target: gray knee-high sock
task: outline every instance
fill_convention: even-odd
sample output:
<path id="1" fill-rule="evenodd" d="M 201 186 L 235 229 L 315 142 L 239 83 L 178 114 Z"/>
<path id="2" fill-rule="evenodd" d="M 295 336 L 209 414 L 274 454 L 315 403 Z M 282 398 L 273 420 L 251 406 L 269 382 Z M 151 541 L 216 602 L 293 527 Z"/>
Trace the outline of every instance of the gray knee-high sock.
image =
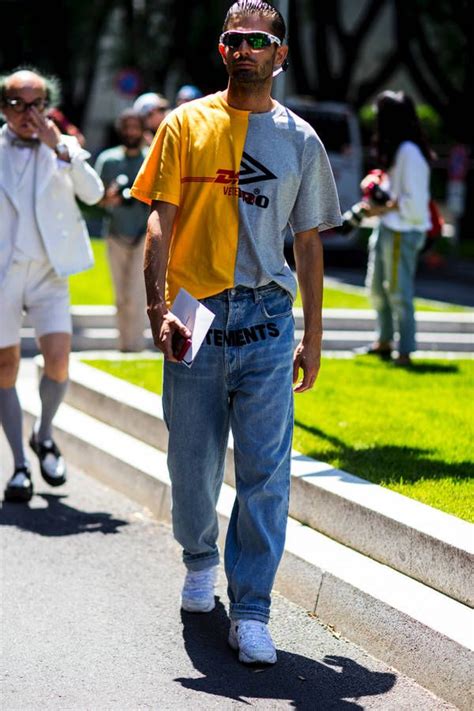
<path id="1" fill-rule="evenodd" d="M 10 388 L 0 388 L 0 421 L 4 429 L 5 435 L 13 454 L 15 468 L 25 466 L 28 462 L 25 456 L 22 435 L 22 411 L 15 386 Z"/>
<path id="2" fill-rule="evenodd" d="M 40 381 L 39 388 L 39 393 L 42 407 L 39 425 L 35 426 L 35 430 L 38 440 L 41 442 L 52 438 L 52 421 L 64 397 L 68 382 L 68 379 L 62 382 L 58 382 L 51 379 L 47 376 L 43 375 Z"/>

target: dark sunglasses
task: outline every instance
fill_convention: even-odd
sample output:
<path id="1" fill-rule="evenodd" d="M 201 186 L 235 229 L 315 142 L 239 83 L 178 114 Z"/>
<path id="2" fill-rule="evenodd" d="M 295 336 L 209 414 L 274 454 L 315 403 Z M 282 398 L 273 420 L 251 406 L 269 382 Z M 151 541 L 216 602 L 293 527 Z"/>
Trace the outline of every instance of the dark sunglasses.
<path id="1" fill-rule="evenodd" d="M 274 43 L 281 47 L 281 40 L 277 37 L 269 33 L 262 31 L 252 31 L 248 32 L 232 31 L 227 31 L 222 33 L 219 39 L 219 43 L 234 50 L 239 48 L 244 40 L 245 40 L 252 50 L 259 50 L 270 46 Z"/>
<path id="2" fill-rule="evenodd" d="M 26 102 L 20 98 L 6 98 L 5 101 L 6 105 L 14 111 L 14 112 L 19 114 L 24 112 L 28 109 L 33 106 L 39 111 L 43 111 L 48 105 L 48 100 L 40 98 L 32 102 Z"/>

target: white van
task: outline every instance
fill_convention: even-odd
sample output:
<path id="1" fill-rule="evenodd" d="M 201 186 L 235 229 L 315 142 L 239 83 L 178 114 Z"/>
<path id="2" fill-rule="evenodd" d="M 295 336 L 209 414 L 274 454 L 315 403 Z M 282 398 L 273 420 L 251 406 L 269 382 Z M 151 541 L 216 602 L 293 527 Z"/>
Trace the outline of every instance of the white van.
<path id="1" fill-rule="evenodd" d="M 345 103 L 316 101 L 310 97 L 302 97 L 292 96 L 282 102 L 291 110 L 309 123 L 315 130 L 325 146 L 333 170 L 338 192 L 341 210 L 343 213 L 361 199 L 360 183 L 363 177 L 363 154 L 358 119 L 352 108 Z M 329 230 L 321 233 L 326 247 L 347 247 L 356 242 L 358 237 L 357 229 L 347 235 L 343 235 L 337 230 Z"/>

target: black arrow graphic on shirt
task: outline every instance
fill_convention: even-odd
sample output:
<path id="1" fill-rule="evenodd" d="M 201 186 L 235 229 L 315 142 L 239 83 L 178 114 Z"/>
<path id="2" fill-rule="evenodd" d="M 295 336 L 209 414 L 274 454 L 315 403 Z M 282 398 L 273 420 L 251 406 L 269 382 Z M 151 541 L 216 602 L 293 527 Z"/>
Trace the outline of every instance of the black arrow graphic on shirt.
<path id="1" fill-rule="evenodd" d="M 278 178 L 273 173 L 262 164 L 247 153 L 243 152 L 240 168 L 239 177 L 239 185 L 269 180 Z"/>

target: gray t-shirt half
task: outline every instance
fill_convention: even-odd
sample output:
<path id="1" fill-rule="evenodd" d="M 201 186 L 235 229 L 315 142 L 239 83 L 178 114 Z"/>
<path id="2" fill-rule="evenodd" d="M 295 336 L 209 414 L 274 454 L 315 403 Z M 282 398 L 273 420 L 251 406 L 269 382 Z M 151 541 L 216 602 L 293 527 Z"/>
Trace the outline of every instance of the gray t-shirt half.
<path id="1" fill-rule="evenodd" d="M 148 207 L 143 203 L 130 196 L 130 199 L 124 199 L 121 205 L 107 210 L 107 217 L 104 224 L 104 234 L 119 238 L 131 244 L 138 242 L 145 233 L 147 220 L 149 212 Z M 146 155 L 146 149 L 142 150 L 137 156 L 127 156 L 123 146 L 117 146 L 101 152 L 97 158 L 94 166 L 96 171 L 102 179 L 106 189 L 121 175 L 120 181 L 123 185 L 124 190 L 130 189 Z"/>
<path id="2" fill-rule="evenodd" d="M 251 113 L 239 174 L 239 238 L 235 274 L 235 284 L 253 288 L 265 285 L 274 281 L 291 293 L 295 299 L 297 287 L 295 279 L 284 257 L 284 241 L 288 226 L 295 233 L 317 228 L 321 231 L 338 226 L 342 221 L 335 181 L 325 148 L 313 128 L 306 122 L 280 103 L 272 111 L 263 113 Z"/>

